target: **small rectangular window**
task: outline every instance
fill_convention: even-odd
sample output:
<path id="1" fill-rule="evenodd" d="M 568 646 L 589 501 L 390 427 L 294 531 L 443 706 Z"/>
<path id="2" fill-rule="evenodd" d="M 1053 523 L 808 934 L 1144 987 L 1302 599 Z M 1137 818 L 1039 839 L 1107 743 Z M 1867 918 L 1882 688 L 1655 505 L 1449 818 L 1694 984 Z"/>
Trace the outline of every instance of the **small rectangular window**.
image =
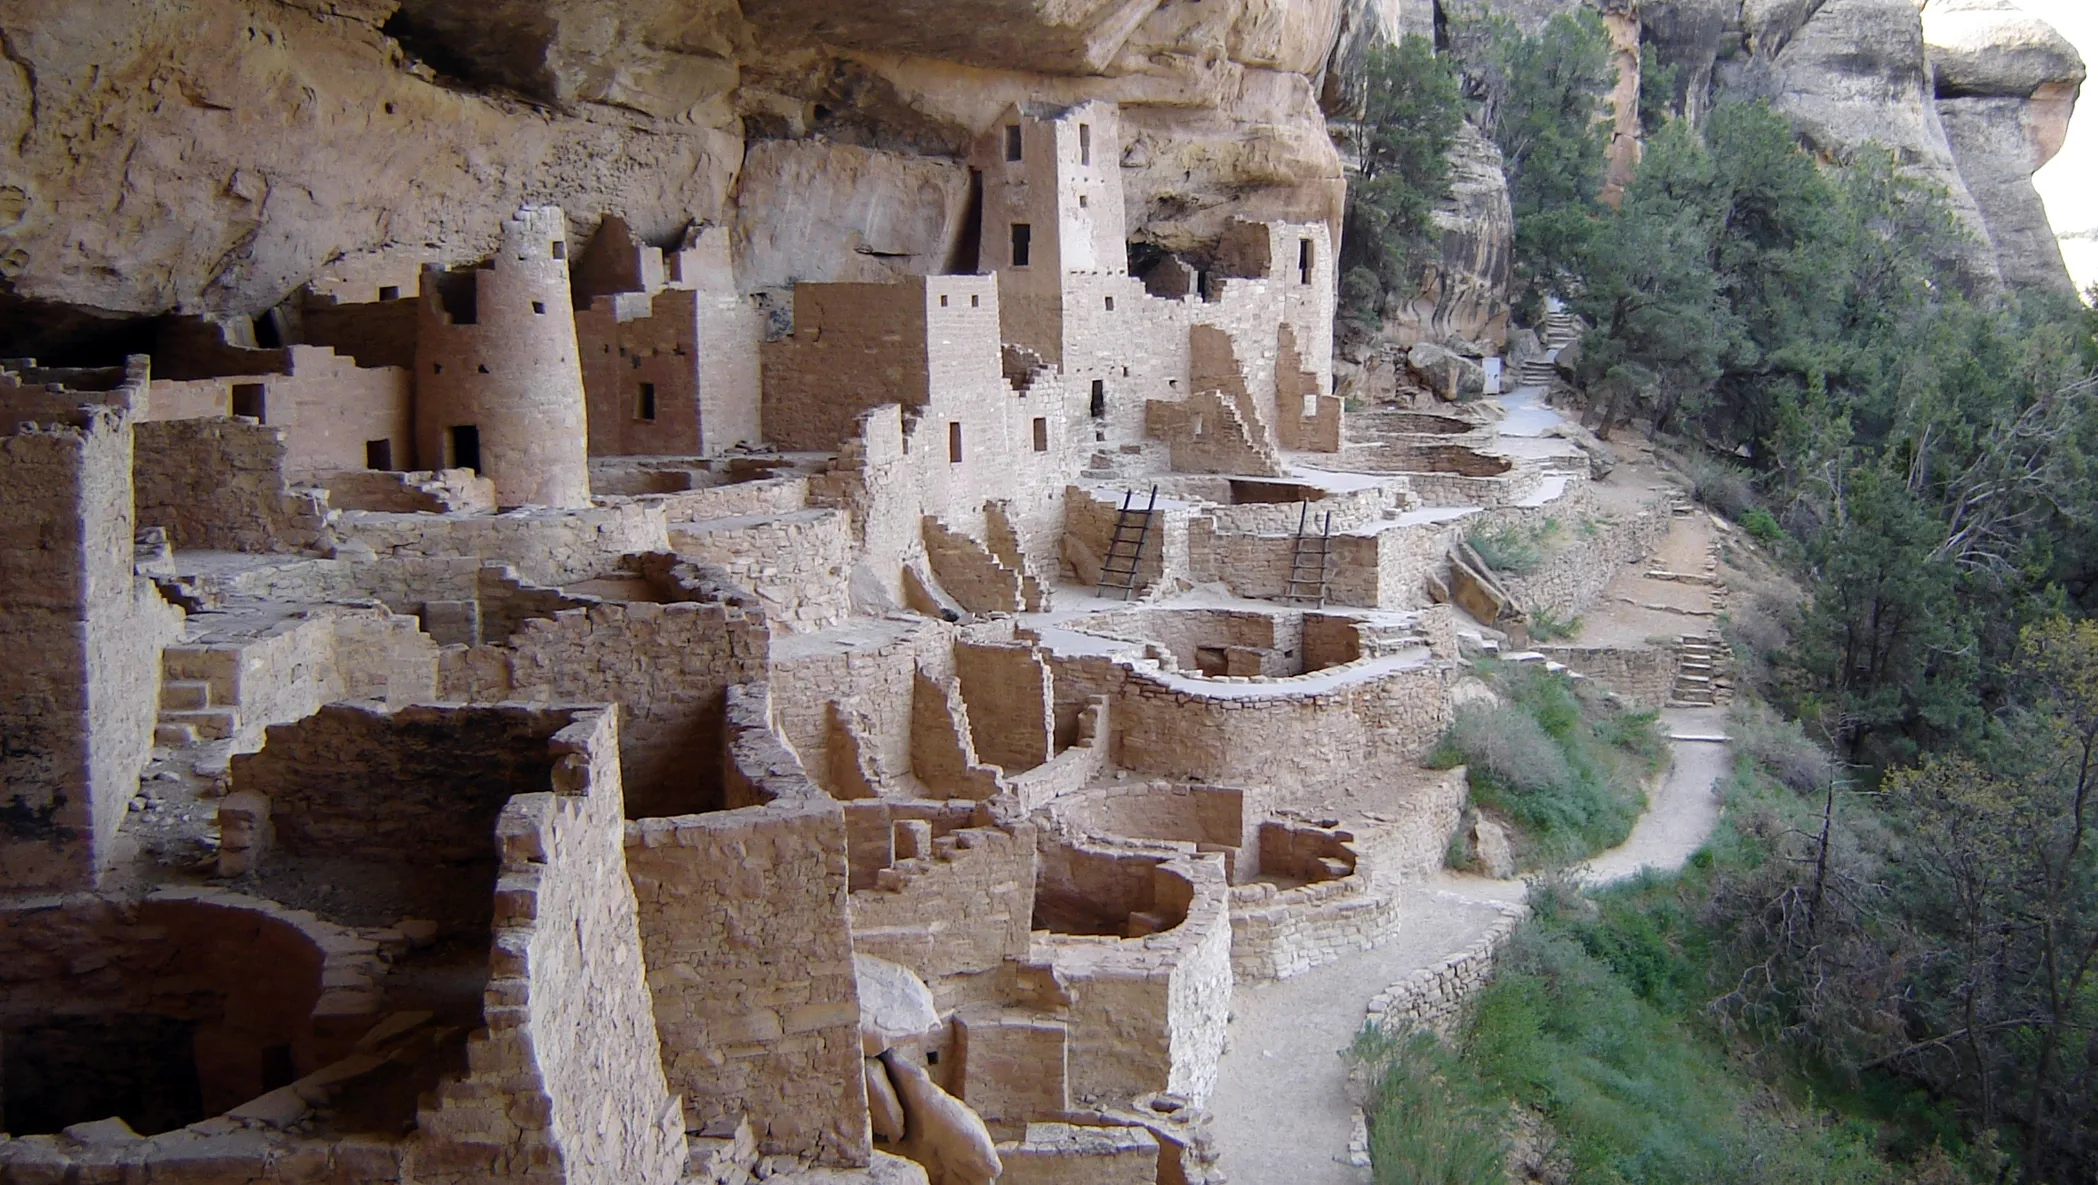
<path id="1" fill-rule="evenodd" d="M 949 306 L 949 296 L 943 293 L 939 298 L 939 305 L 944 308 Z"/>
<path id="2" fill-rule="evenodd" d="M 266 422 L 266 385 L 257 383 L 234 384 L 231 390 L 231 411 L 234 416 L 250 417 L 260 422 Z"/>
<path id="3" fill-rule="evenodd" d="M 449 441 L 450 467 L 468 469 L 478 473 L 481 465 L 478 430 L 475 425 L 460 425 L 449 428 Z"/>
<path id="4" fill-rule="evenodd" d="M 551 244 L 551 254 L 553 259 L 559 261 L 566 259 L 566 242 L 556 241 Z"/>
<path id="5" fill-rule="evenodd" d="M 400 290 L 398 286 L 381 286 L 378 291 L 378 297 L 380 301 L 392 301 L 400 298 Z"/>
<path id="6" fill-rule="evenodd" d="M 1300 283 L 1307 285 L 1312 283 L 1312 276 L 1314 260 L 1314 252 L 1312 240 L 1304 237 L 1300 240 L 1299 261 Z"/>
<path id="7" fill-rule="evenodd" d="M 1009 162 L 1018 162 L 1022 160 L 1022 129 L 1016 125 L 1008 125 L 1005 130 L 1005 159 Z"/>
<path id="8" fill-rule="evenodd" d="M 1079 204 L 1080 208 L 1089 208 L 1089 199 L 1087 195 L 1080 194 L 1079 199 Z"/>
<path id="9" fill-rule="evenodd" d="M 538 301 L 532 301 L 532 308 L 533 312 L 538 315 L 545 315 L 547 310 L 546 302 Z"/>
<path id="10" fill-rule="evenodd" d="M 1318 415 L 1319 395 L 1315 393 L 1308 393 L 1302 397 L 1302 417 L 1308 419 L 1314 418 Z"/>
<path id="11" fill-rule="evenodd" d="M 1047 452 L 1049 448 L 1047 420 L 1045 417 L 1035 417 L 1032 422 L 1034 451 L 1041 453 Z"/>
<path id="12" fill-rule="evenodd" d="M 962 423 L 950 421 L 948 425 L 948 448 L 950 463 L 959 463 L 963 460 L 962 441 Z"/>
<path id="13" fill-rule="evenodd" d="M 1080 162 L 1082 166 L 1091 166 L 1091 130 L 1088 124 L 1080 123 L 1079 130 Z"/>
<path id="14" fill-rule="evenodd" d="M 1104 419 L 1106 408 L 1106 396 L 1104 379 L 1094 379 L 1091 383 L 1090 403 L 1089 410 L 1092 419 Z"/>
<path id="15" fill-rule="evenodd" d="M 980 307 L 980 295 L 972 294 L 971 299 L 971 307 Z"/>
<path id="16" fill-rule="evenodd" d="M 385 471 L 393 469 L 391 439 L 368 440 L 365 445 L 367 469 Z"/>
<path id="17" fill-rule="evenodd" d="M 1025 267 L 1029 265 L 1031 250 L 1031 225 L 1024 223 L 1014 223 L 1011 227 L 1011 262 L 1014 267 Z"/>
<path id="18" fill-rule="evenodd" d="M 639 420 L 653 422 L 656 417 L 656 388 L 654 383 L 644 382 L 639 384 L 636 415 Z"/>
<path id="19" fill-rule="evenodd" d="M 1115 299 L 1112 295 L 1105 297 L 1105 307 L 1106 311 L 1113 311 L 1115 308 Z"/>

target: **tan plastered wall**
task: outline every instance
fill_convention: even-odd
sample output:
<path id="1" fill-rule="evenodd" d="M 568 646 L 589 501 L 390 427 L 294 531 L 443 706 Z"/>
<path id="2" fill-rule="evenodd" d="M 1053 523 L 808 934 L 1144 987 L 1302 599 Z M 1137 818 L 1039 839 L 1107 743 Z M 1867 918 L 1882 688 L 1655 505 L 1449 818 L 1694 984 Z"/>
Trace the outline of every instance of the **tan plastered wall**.
<path id="1" fill-rule="evenodd" d="M 589 506 L 586 403 L 567 269 L 565 221 L 557 208 L 529 209 L 504 225 L 501 246 L 488 264 L 456 280 L 476 286 L 475 322 L 459 325 L 446 310 L 436 272 L 425 272 L 414 368 L 417 456 L 423 468 L 459 465 L 449 434 L 456 425 L 478 429 L 480 472 L 494 481 L 501 505 Z"/>

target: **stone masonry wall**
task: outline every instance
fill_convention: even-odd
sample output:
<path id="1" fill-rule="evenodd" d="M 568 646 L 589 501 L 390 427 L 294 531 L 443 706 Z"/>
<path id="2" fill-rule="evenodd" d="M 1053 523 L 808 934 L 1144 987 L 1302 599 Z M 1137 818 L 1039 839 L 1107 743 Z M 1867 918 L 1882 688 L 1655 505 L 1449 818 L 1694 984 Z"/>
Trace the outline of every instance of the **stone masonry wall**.
<path id="1" fill-rule="evenodd" d="M 1676 680 L 1681 659 L 1680 651 L 1674 645 L 1611 647 L 1594 647 L 1575 645 L 1549 645 L 1533 647 L 1549 660 L 1565 664 L 1570 670 L 1597 681 L 1643 711 L 1666 707 Z"/>
<path id="2" fill-rule="evenodd" d="M 663 504 L 615 499 L 606 505 L 577 510 L 519 509 L 496 515 L 431 515 L 343 512 L 334 523 L 346 549 L 367 548 L 379 558 L 471 556 L 511 564 L 526 579 L 541 585 L 560 585 L 588 579 L 620 568 L 623 556 L 670 549 Z"/>
<path id="3" fill-rule="evenodd" d="M 1367 1007 L 1367 1019 L 1392 1033 L 1420 1027 L 1446 1036 L 1453 1031 L 1467 1002 L 1491 979 L 1497 955 L 1524 916 L 1520 906 L 1502 906 L 1502 915 L 1475 944 L 1437 964 L 1421 969 L 1375 996 Z"/>
<path id="4" fill-rule="evenodd" d="M 720 805 L 724 694 L 729 686 L 764 677 L 769 636 L 764 617 L 749 606 L 722 601 L 661 604 L 639 601 L 560 610 L 551 618 L 526 619 L 503 644 L 446 649 L 440 663 L 444 698 L 484 704 L 520 699 L 548 702 L 616 702 L 623 709 L 621 743 L 628 816 L 681 814 Z"/>
<path id="5" fill-rule="evenodd" d="M 1501 579 L 1519 606 L 1526 610 L 1549 609 L 1562 616 L 1573 616 L 1585 611 L 1626 564 L 1641 562 L 1654 553 L 1670 527 L 1670 514 L 1664 502 L 1652 501 L 1631 514 L 1608 518 L 1596 517 L 1570 522 L 1561 514 L 1562 530 L 1573 535 L 1567 543 L 1548 553 L 1540 570 L 1529 576 L 1502 575 Z M 1593 531 L 1584 528 L 1583 523 L 1593 523 Z"/>
<path id="6" fill-rule="evenodd" d="M 755 515 L 676 524 L 670 530 L 670 546 L 683 556 L 721 567 L 758 597 L 770 622 L 789 631 L 820 630 L 840 623 L 850 612 L 848 581 L 854 556 L 848 516 L 836 509 L 802 509 L 776 515 Z"/>
<path id="7" fill-rule="evenodd" d="M 11 430 L 0 442 L 0 647 L 9 657 L 0 672 L 0 870 L 0 886 L 90 885 L 124 816 L 149 753 L 159 696 L 159 647 L 179 634 L 181 614 L 132 573 L 133 432 L 120 411 L 74 411 L 41 424 L 8 422 Z M 22 406 L 12 391 L 0 396 L 0 409 L 29 411 Z"/>
<path id="8" fill-rule="evenodd" d="M 851 893 L 851 914 L 855 949 L 908 967 L 924 979 L 944 1006 L 952 1006 L 950 980 L 994 970 L 1007 959 L 1026 956 L 1036 885 L 1036 829 L 1022 822 L 1006 827 L 966 827 L 932 839 L 929 853 L 900 859 L 877 873 L 875 887 Z"/>
<path id="9" fill-rule="evenodd" d="M 574 720 L 539 751 L 552 789 L 517 795 L 503 807 L 494 830 L 501 856 L 483 1029 L 469 1039 L 467 1075 L 441 1085 L 434 1106 L 420 1110 L 417 1136 L 430 1163 L 415 1178 L 461 1185 L 495 1176 L 524 1176 L 551 1161 L 570 1185 L 676 1185 L 685 1169 L 684 1122 L 663 1074 L 634 896 L 624 863 L 618 745 L 613 712 L 567 712 Z"/>
<path id="10" fill-rule="evenodd" d="M 639 905 L 644 952 L 662 1043 L 662 1062 L 672 1089 L 683 1096 L 687 1130 L 747 1116 L 765 1151 L 810 1156 L 834 1164 L 865 1165 L 871 1152 L 859 1039 L 853 940 L 846 907 L 848 869 L 843 811 L 803 776 L 789 751 L 766 729 L 763 697 L 738 690 L 732 702 L 739 776 L 758 804 L 707 814 L 630 821 L 626 827 L 628 866 Z"/>
<path id="11" fill-rule="evenodd" d="M 139 423 L 135 467 L 138 526 L 166 528 L 170 540 L 177 548 L 258 552 L 295 551 L 320 547 L 328 537 L 325 495 L 291 490 L 286 479 L 287 454 L 280 430 L 230 419 Z"/>

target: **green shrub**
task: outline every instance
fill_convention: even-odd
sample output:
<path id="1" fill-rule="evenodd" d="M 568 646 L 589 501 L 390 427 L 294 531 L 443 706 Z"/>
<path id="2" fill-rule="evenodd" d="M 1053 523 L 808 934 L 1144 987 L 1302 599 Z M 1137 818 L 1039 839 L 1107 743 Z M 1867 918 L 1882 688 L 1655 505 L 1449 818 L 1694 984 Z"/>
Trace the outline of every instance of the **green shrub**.
<path id="1" fill-rule="evenodd" d="M 1533 574 L 1542 566 L 1544 556 L 1536 538 L 1511 526 L 1473 533 L 1468 540 L 1471 547 L 1495 571 L 1517 576 Z"/>
<path id="2" fill-rule="evenodd" d="M 1505 815 L 1519 830 L 1521 861 L 1528 866 L 1580 859 L 1625 840 L 1645 802 L 1638 777 L 1665 753 L 1652 731 L 1652 717 L 1624 719 L 1621 714 L 1582 703 L 1569 680 L 1532 663 L 1490 672 L 1506 702 L 1495 705 L 1471 703 L 1460 709 L 1429 759 L 1443 767 L 1467 764 L 1473 802 Z"/>
<path id="3" fill-rule="evenodd" d="M 1581 618 L 1577 616 L 1561 618 L 1549 607 L 1538 607 L 1528 614 L 1527 629 L 1532 641 L 1545 642 L 1571 637 L 1577 634 L 1581 627 Z"/>
<path id="4" fill-rule="evenodd" d="M 1684 468 L 1692 483 L 1692 493 L 1696 499 L 1729 520 L 1742 521 L 1758 502 L 1749 473 L 1746 469 L 1701 452 L 1693 452 L 1684 457 Z"/>
<path id="5" fill-rule="evenodd" d="M 1503 1185 L 1505 1178 L 1507 1108 L 1482 1081 L 1430 1032 L 1393 1035 L 1367 1025 L 1350 1050 L 1351 1056 L 1373 1066 L 1374 1088 L 1367 1112 L 1373 1179 L 1377 1185 Z"/>
<path id="6" fill-rule="evenodd" d="M 1783 537 L 1783 532 L 1775 517 L 1768 511 L 1760 507 L 1750 508 L 1742 517 L 1741 524 L 1744 530 L 1753 538 L 1766 545 L 1774 544 Z"/>
<path id="7" fill-rule="evenodd" d="M 1840 775 L 1840 768 L 1828 751 L 1810 739 L 1798 721 L 1783 717 L 1762 703 L 1738 699 L 1729 714 L 1729 733 L 1736 754 L 1745 755 L 1772 778 L 1801 793 L 1822 789 Z"/>

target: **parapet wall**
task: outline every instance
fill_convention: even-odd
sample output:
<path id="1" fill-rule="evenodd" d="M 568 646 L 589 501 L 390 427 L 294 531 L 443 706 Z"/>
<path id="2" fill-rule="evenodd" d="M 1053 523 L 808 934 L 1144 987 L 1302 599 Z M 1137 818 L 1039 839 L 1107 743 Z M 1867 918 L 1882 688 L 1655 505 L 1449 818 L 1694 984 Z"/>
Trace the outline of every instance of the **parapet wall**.
<path id="1" fill-rule="evenodd" d="M 337 516 L 334 526 L 345 548 L 366 547 L 379 558 L 468 556 L 511 564 L 526 579 L 541 585 L 564 585 L 619 569 L 625 555 L 670 550 L 664 506 L 659 503 L 613 500 L 606 505 L 574 510 L 522 509 L 495 515 L 431 515 L 346 511 Z"/>
<path id="2" fill-rule="evenodd" d="M 1374 996 L 1367 1008 L 1366 1020 L 1394 1033 L 1418 1027 L 1447 1036 L 1454 1030 L 1468 1001 L 1491 980 L 1496 959 L 1525 914 L 1520 906 L 1503 906 L 1502 916 L 1492 924 L 1486 934 L 1471 946 L 1433 966 L 1423 968 Z"/>

